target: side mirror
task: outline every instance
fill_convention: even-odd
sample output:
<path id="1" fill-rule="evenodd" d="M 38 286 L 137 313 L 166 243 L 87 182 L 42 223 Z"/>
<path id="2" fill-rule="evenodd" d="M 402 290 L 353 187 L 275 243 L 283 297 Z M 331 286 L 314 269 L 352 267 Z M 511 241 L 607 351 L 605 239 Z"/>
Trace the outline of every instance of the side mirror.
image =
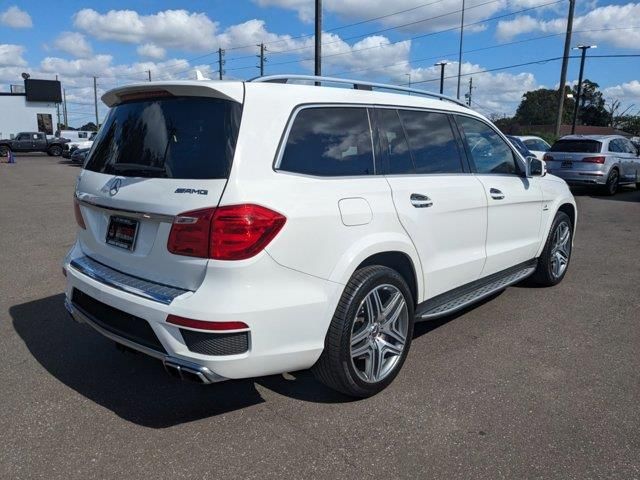
<path id="1" fill-rule="evenodd" d="M 546 176 L 546 167 L 545 162 L 535 157 L 526 157 L 526 177 Z"/>

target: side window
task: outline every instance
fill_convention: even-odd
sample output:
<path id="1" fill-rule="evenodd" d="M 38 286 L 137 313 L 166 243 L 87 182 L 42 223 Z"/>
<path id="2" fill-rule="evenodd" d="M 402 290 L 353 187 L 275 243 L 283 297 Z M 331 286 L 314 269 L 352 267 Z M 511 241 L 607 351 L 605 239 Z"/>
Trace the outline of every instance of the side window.
<path id="1" fill-rule="evenodd" d="M 27 134 L 20 134 L 14 139 L 18 141 L 24 140 L 28 140 L 29 139 L 29 135 Z"/>
<path id="2" fill-rule="evenodd" d="M 404 131 L 396 110 L 380 108 L 376 110 L 377 117 L 380 133 L 380 138 L 382 153 L 386 163 L 385 168 L 385 172 L 391 174 L 408 174 L 415 173 L 415 170 Z"/>
<path id="3" fill-rule="evenodd" d="M 320 176 L 339 176 L 370 175 L 374 173 L 371 132 L 366 108 L 350 107 L 318 107 L 304 109 L 298 112 L 291 128 L 280 164 L 279 169 L 292 172 Z"/>
<path id="4" fill-rule="evenodd" d="M 624 152 L 632 154 L 635 154 L 636 152 L 635 148 L 634 148 L 632 143 L 628 140 L 626 139 L 622 139 L 619 141 L 623 144 L 624 150 Z"/>
<path id="5" fill-rule="evenodd" d="M 464 133 L 467 144 L 472 158 L 478 173 L 487 174 L 517 174 L 521 172 L 512 151 L 506 143 L 493 129 L 483 122 L 476 119 L 464 116 L 458 116 L 457 119 Z"/>
<path id="6" fill-rule="evenodd" d="M 617 139 L 612 139 L 609 144 L 608 151 L 611 152 L 619 153 L 623 151 Z"/>
<path id="7" fill-rule="evenodd" d="M 447 115 L 440 113 L 405 110 L 399 110 L 399 115 L 406 133 L 415 169 L 415 173 L 419 174 L 440 173 L 462 173 L 463 169 L 461 154 L 451 124 Z"/>
<path id="8" fill-rule="evenodd" d="M 87 133 L 85 132 L 78 132 L 78 138 L 83 138 L 81 139 L 87 138 Z"/>

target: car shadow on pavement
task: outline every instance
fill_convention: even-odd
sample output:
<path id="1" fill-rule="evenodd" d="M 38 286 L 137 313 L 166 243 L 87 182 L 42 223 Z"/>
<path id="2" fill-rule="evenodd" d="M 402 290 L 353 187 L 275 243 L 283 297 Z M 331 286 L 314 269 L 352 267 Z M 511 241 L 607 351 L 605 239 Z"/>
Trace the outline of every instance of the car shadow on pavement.
<path id="1" fill-rule="evenodd" d="M 580 197 L 581 196 L 587 196 L 601 200 L 628 202 L 640 202 L 640 189 L 633 187 L 624 186 L 619 189 L 616 195 L 610 196 L 602 194 L 591 188 L 585 187 L 572 187 L 571 190 L 574 196 Z"/>
<path id="2" fill-rule="evenodd" d="M 297 372 L 287 380 L 280 375 L 251 380 L 235 380 L 212 385 L 199 385 L 174 379 L 166 374 L 160 362 L 145 355 L 118 351 L 113 342 L 103 337 L 87 325 L 79 324 L 71 319 L 63 305 L 64 295 L 60 294 L 10 307 L 9 311 L 16 331 L 34 357 L 53 377 L 87 398 L 112 411 L 123 419 L 149 428 L 165 428 L 265 403 L 264 399 L 256 388 L 257 384 L 282 395 L 306 401 L 324 403 L 347 402 L 352 400 L 318 383 L 309 372 Z"/>
<path id="3" fill-rule="evenodd" d="M 75 163 L 70 160 L 62 159 L 63 160 L 59 160 L 58 163 L 59 165 L 63 165 L 75 167 L 81 167 L 84 165 L 81 163 Z"/>

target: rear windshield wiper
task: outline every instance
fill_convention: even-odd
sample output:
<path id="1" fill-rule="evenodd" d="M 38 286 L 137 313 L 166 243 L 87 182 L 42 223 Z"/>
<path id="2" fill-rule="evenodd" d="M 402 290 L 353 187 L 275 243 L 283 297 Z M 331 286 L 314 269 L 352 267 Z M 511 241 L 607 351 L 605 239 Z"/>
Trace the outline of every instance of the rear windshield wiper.
<path id="1" fill-rule="evenodd" d="M 109 166 L 114 171 L 120 173 L 152 173 L 161 174 L 161 176 L 167 176 L 166 168 L 163 166 L 155 166 L 139 164 L 131 163 L 116 163 Z"/>

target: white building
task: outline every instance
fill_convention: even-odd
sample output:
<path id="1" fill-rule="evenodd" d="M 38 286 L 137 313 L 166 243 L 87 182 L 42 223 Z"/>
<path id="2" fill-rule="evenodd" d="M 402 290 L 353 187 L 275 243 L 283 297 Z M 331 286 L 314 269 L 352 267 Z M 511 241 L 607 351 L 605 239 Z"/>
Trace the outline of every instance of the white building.
<path id="1" fill-rule="evenodd" d="M 48 80 L 30 79 L 27 74 L 23 74 L 24 82 L 24 88 L 18 85 L 13 85 L 11 93 L 0 92 L 0 138 L 11 138 L 20 132 L 42 132 L 48 135 L 54 135 L 58 123 L 56 104 L 62 102 L 60 81 Z"/>

